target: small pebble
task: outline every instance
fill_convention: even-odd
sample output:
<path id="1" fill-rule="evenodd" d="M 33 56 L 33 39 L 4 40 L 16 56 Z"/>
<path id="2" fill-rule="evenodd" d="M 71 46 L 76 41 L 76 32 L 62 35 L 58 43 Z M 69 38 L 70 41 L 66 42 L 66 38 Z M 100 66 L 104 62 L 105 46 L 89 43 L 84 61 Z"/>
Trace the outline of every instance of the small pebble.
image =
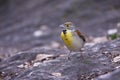
<path id="1" fill-rule="evenodd" d="M 118 32 L 116 28 L 114 29 L 109 29 L 108 31 L 108 35 L 116 34 Z"/>
<path id="2" fill-rule="evenodd" d="M 120 55 L 118 56 L 117 56 L 113 59 L 113 63 L 114 62 L 117 63 L 115 62 L 120 62 Z"/>
<path id="3" fill-rule="evenodd" d="M 59 77 L 61 76 L 61 73 L 57 72 L 55 72 L 51 74 L 54 76 Z"/>
<path id="4" fill-rule="evenodd" d="M 39 62 L 37 62 L 33 64 L 34 67 L 38 66 L 42 63 Z"/>
<path id="5" fill-rule="evenodd" d="M 43 32 L 40 30 L 35 31 L 33 34 L 36 38 L 37 37 L 43 36 Z"/>

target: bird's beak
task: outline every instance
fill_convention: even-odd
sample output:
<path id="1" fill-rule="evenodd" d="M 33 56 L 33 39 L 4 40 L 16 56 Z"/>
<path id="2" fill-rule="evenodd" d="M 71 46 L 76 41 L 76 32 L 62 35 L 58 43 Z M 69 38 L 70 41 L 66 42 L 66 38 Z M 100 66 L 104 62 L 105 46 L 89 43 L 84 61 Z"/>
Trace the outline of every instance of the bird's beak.
<path id="1" fill-rule="evenodd" d="M 63 28 L 64 28 L 64 25 L 63 24 L 58 27 Z"/>

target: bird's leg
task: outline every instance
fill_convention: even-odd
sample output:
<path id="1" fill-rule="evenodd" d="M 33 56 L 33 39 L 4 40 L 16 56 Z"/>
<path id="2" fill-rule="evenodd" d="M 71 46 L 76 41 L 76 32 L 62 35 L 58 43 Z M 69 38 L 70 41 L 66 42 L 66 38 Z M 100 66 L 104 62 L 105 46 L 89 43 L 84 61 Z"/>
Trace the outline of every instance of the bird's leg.
<path id="1" fill-rule="evenodd" d="M 68 55 L 67 59 L 70 60 L 70 55 L 72 51 L 71 50 L 68 54 Z"/>
<path id="2" fill-rule="evenodd" d="M 84 50 L 80 49 L 81 54 L 81 58 L 85 58 L 83 56 L 83 51 Z"/>

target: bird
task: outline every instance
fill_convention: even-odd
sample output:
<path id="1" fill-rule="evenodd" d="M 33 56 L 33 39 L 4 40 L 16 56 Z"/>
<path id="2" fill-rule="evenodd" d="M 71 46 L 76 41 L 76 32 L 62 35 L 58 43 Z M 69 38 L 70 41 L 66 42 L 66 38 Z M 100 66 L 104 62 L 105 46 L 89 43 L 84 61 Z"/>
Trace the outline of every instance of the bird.
<path id="1" fill-rule="evenodd" d="M 60 35 L 61 38 L 63 42 L 66 46 L 70 52 L 69 51 L 68 59 L 70 59 L 70 54 L 71 52 L 75 52 L 82 51 L 81 49 L 82 49 L 86 41 L 85 36 L 77 29 L 76 29 L 75 25 L 71 22 L 66 22 L 63 24 L 59 26 L 63 28 L 63 29 Z M 82 57 L 82 52 L 81 55 Z"/>

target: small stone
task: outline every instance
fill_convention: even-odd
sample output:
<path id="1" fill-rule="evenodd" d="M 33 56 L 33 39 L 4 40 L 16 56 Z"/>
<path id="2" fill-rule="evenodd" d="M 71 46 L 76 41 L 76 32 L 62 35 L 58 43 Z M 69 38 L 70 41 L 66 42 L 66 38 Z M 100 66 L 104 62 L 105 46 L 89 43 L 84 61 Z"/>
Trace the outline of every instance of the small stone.
<path id="1" fill-rule="evenodd" d="M 25 63 L 17 66 L 19 68 L 25 68 L 26 69 L 30 67 L 30 63 L 26 62 Z"/>
<path id="2" fill-rule="evenodd" d="M 94 46 L 96 44 L 92 42 L 90 43 L 85 43 L 85 46 Z"/>
<path id="3" fill-rule="evenodd" d="M 120 66 L 117 66 L 116 69 L 119 69 L 120 67 Z"/>
<path id="4" fill-rule="evenodd" d="M 52 48 L 56 48 L 60 47 L 60 44 L 57 42 L 55 41 L 53 41 L 52 40 L 51 45 Z"/>
<path id="5" fill-rule="evenodd" d="M 35 61 L 43 61 L 41 60 L 46 59 L 53 56 L 54 55 L 42 54 L 38 54 L 36 57 Z"/>
<path id="6" fill-rule="evenodd" d="M 33 33 L 33 34 L 35 37 L 39 37 L 43 35 L 43 32 L 40 30 L 38 30 Z"/>
<path id="7" fill-rule="evenodd" d="M 118 29 L 114 28 L 116 29 L 112 29 L 108 30 L 107 34 L 109 34 L 107 36 L 108 40 L 113 40 L 117 38 L 118 38 Z"/>
<path id="8" fill-rule="evenodd" d="M 116 34 L 118 32 L 116 28 L 114 29 L 109 29 L 108 31 L 108 35 Z"/>
<path id="9" fill-rule="evenodd" d="M 60 77 L 62 74 L 58 72 L 53 72 L 52 75 L 58 77 Z"/>
<path id="10" fill-rule="evenodd" d="M 117 22 L 117 27 L 120 27 L 120 21 L 118 24 Z"/>
<path id="11" fill-rule="evenodd" d="M 61 46 L 57 41 L 54 41 L 50 42 L 50 44 L 42 46 L 42 48 L 49 50 L 51 49 L 60 48 Z"/>
<path id="12" fill-rule="evenodd" d="M 19 68 L 24 68 L 24 65 L 22 64 L 17 66 Z"/>
<path id="13" fill-rule="evenodd" d="M 116 44 L 112 44 L 111 42 L 110 46 L 113 47 L 117 47 L 117 45 Z"/>
<path id="14" fill-rule="evenodd" d="M 108 41 L 107 37 L 105 36 L 101 37 L 98 37 L 94 38 L 93 42 L 95 43 L 99 43 Z"/>
<path id="15" fill-rule="evenodd" d="M 64 54 L 60 55 L 61 57 L 65 57 L 67 55 L 62 55 Z"/>
<path id="16" fill-rule="evenodd" d="M 29 62 L 25 62 L 24 66 L 25 68 L 26 69 L 30 67 L 30 63 Z"/>
<path id="17" fill-rule="evenodd" d="M 39 62 L 37 62 L 33 64 L 34 67 L 38 66 L 42 63 Z"/>
<path id="18" fill-rule="evenodd" d="M 44 37 L 51 35 L 51 31 L 47 26 L 43 25 L 39 28 L 41 29 L 39 29 L 35 31 L 34 30 L 33 36 L 37 37 L 41 37 L 46 36 Z"/>
<path id="19" fill-rule="evenodd" d="M 114 62 L 117 63 L 115 62 L 120 62 L 120 55 L 118 56 L 117 56 L 113 59 L 113 63 Z"/>

